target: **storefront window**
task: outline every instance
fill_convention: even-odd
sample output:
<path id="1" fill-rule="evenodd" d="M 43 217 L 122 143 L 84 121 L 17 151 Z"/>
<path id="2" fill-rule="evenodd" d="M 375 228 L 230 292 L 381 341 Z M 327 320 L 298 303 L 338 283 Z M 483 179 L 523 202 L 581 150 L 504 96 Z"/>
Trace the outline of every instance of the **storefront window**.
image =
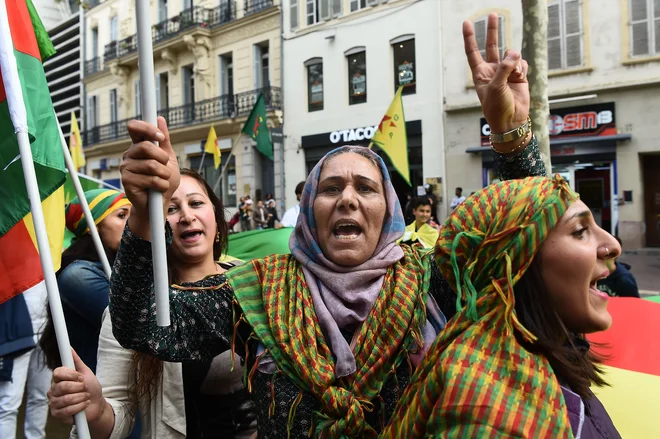
<path id="1" fill-rule="evenodd" d="M 367 102 L 367 86 L 366 63 L 366 51 L 362 51 L 347 56 L 348 63 L 349 105 L 359 104 Z"/>
<path id="2" fill-rule="evenodd" d="M 395 91 L 401 86 L 403 86 L 402 95 L 415 94 L 416 92 L 415 50 L 415 38 L 404 41 L 392 43 L 394 58 L 394 63 Z"/>
<path id="3" fill-rule="evenodd" d="M 318 61 L 314 61 L 307 64 L 308 94 L 308 111 L 310 112 L 323 110 L 324 103 L 323 84 L 323 62 L 319 59 Z"/>

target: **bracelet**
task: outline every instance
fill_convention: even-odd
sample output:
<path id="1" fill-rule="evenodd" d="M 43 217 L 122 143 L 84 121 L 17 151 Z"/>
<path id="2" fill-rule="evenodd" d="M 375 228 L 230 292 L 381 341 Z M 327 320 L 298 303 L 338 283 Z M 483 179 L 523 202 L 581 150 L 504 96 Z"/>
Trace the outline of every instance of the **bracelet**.
<path id="1" fill-rule="evenodd" d="M 524 124 L 512 130 L 500 134 L 494 133 L 489 134 L 489 138 L 491 145 L 494 143 L 507 143 L 527 136 L 532 126 L 532 122 L 530 117 L 528 116 Z"/>
<path id="2" fill-rule="evenodd" d="M 531 132 L 532 136 L 530 138 L 530 142 L 533 137 L 533 132 L 532 134 L 530 129 L 525 135 L 521 143 L 514 148 L 510 150 L 505 152 L 502 152 L 498 151 L 491 143 L 491 149 L 498 154 L 503 155 L 510 155 L 516 152 L 523 147 L 527 141 L 527 137 Z"/>

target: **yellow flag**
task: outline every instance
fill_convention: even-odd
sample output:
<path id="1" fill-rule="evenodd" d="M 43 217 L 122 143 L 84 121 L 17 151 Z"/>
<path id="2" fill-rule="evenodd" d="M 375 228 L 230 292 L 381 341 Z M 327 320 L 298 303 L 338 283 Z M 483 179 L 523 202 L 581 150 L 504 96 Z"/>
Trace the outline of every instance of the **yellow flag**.
<path id="1" fill-rule="evenodd" d="M 217 139 L 217 136 L 213 126 L 211 126 L 204 149 L 205 153 L 213 154 L 214 160 L 214 166 L 216 169 L 220 167 L 221 161 L 221 156 Z"/>
<path id="2" fill-rule="evenodd" d="M 411 185 L 410 181 L 408 156 L 407 137 L 403 107 L 401 95 L 402 87 L 399 87 L 391 104 L 371 140 L 372 144 L 374 144 L 387 154 L 393 166 L 408 184 Z"/>
<path id="3" fill-rule="evenodd" d="M 86 160 L 83 151 L 83 147 L 80 133 L 79 128 L 76 117 L 73 111 L 71 114 L 71 124 L 70 143 L 69 147 L 74 165 L 77 171 L 86 164 Z"/>

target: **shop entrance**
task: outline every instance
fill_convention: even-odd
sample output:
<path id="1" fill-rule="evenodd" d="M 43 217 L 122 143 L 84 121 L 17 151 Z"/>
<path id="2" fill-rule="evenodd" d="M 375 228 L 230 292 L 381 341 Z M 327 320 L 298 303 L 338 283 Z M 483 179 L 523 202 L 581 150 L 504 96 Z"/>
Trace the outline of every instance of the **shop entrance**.
<path id="1" fill-rule="evenodd" d="M 580 194 L 580 198 L 590 209 L 596 223 L 605 230 L 616 235 L 617 213 L 616 191 L 613 183 L 615 168 L 615 161 L 592 162 L 582 163 L 578 161 L 577 163 L 565 164 L 553 164 L 553 174 L 558 173 L 568 182 L 571 188 Z"/>
<path id="2" fill-rule="evenodd" d="M 646 246 L 651 247 L 660 247 L 660 155 L 647 155 L 642 156 L 643 166 L 644 202 L 646 230 Z"/>

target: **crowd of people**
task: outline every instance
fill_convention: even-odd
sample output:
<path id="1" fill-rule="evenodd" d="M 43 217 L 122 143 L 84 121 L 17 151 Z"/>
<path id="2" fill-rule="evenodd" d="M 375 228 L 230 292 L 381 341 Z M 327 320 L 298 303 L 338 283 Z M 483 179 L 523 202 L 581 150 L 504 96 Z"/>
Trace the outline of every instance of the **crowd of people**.
<path id="1" fill-rule="evenodd" d="M 457 187 L 449 217 L 440 227 L 435 219 L 438 200 L 429 195 L 413 198 L 403 210 L 382 159 L 368 148 L 343 145 L 324 156 L 295 190 L 298 202 L 279 218 L 271 193 L 255 202 L 247 195 L 241 198 L 237 213 L 241 231 L 293 227 L 289 254 L 273 255 L 243 263 L 225 259 L 229 230 L 222 202 L 198 173 L 179 167 L 163 117 L 156 125 L 134 120 L 127 125 L 133 142 L 120 167 L 125 194 L 95 191 L 85 194 L 113 269 L 110 280 L 102 271 L 77 199 L 67 209 L 67 225 L 77 240 L 66 252 L 58 278 L 71 338 L 76 370 L 62 368 L 52 330 L 48 325 L 40 344 L 54 373 L 48 396 L 51 415 L 69 424 L 83 409 L 93 438 L 304 438 L 554 437 L 620 438 L 608 413 L 589 387 L 606 385 L 599 363 L 584 335 L 607 329 L 613 320 L 607 310 L 607 294 L 598 289 L 622 251 L 616 239 L 597 225 L 589 209 L 560 177 L 548 177 L 529 120 L 528 64 L 510 49 L 499 59 L 496 13 L 489 17 L 485 60 L 478 50 L 471 22 L 463 26 L 467 57 L 484 115 L 494 133 L 515 133 L 492 142 L 500 181 L 465 198 Z M 171 325 L 157 326 L 147 196 L 150 189 L 164 193 Z"/>

